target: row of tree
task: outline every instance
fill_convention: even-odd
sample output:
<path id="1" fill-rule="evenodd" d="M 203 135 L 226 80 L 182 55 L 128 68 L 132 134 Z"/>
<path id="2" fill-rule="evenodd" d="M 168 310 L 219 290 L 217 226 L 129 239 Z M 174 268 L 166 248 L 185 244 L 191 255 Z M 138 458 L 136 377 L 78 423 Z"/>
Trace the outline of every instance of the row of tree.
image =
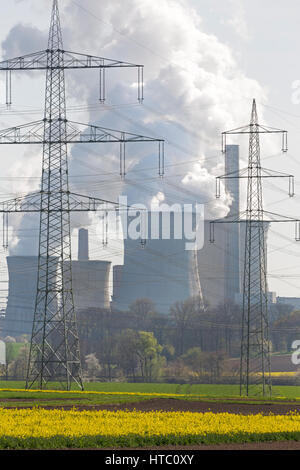
<path id="1" fill-rule="evenodd" d="M 159 379 L 167 381 L 201 381 L 212 382 L 237 375 L 239 363 L 242 307 L 229 303 L 213 309 L 207 307 L 205 311 L 199 309 L 199 302 L 193 298 L 182 302 L 177 302 L 171 307 L 169 315 L 161 315 L 156 312 L 154 303 L 147 299 L 139 299 L 131 305 L 127 312 L 92 309 L 78 313 L 78 326 L 84 375 L 86 380 L 126 380 L 150 382 Z M 271 340 L 273 350 L 285 352 L 289 351 L 293 340 L 300 338 L 300 311 L 289 311 L 293 308 L 280 306 L 272 311 Z M 20 346 L 7 342 L 7 364 L 0 375 L 25 378 L 29 348 L 26 338 L 22 338 L 24 344 Z"/>
<path id="2" fill-rule="evenodd" d="M 204 311 L 200 309 L 198 299 L 192 298 L 182 302 L 176 302 L 170 309 L 169 315 L 161 315 L 156 312 L 154 303 L 148 299 L 137 299 L 126 312 L 91 309 L 79 314 L 78 321 L 82 361 L 91 354 L 99 361 L 98 374 L 110 380 L 116 377 L 137 380 L 149 381 L 164 376 L 168 381 L 185 377 L 213 381 L 225 376 L 234 376 L 238 373 L 240 349 L 242 308 L 236 304 L 228 303 L 213 309 L 208 307 Z M 279 305 L 273 307 L 271 313 L 271 342 L 277 347 L 280 335 L 285 329 L 292 307 Z M 284 341 L 281 336 L 281 345 L 288 349 L 288 341 Z"/>

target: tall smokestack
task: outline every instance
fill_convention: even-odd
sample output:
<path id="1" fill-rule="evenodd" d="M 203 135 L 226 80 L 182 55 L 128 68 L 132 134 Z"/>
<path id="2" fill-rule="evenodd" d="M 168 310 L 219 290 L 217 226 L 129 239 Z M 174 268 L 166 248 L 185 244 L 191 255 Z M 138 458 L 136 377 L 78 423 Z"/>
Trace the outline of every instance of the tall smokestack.
<path id="1" fill-rule="evenodd" d="M 78 232 L 78 260 L 82 261 L 89 260 L 89 253 L 88 234 L 88 230 L 86 229 L 81 228 Z"/>
<path id="2" fill-rule="evenodd" d="M 240 292 L 240 223 L 232 223 L 230 224 L 226 224 L 225 264 L 225 300 L 234 300 L 236 295 Z M 233 200 L 228 217 L 232 217 L 239 213 L 240 208 L 239 179 L 237 178 L 239 171 L 239 145 L 227 145 L 225 155 L 225 173 L 230 175 L 234 178 L 229 178 L 225 179 L 225 189 L 227 193 L 229 193 Z"/>
<path id="3" fill-rule="evenodd" d="M 232 174 L 232 176 L 238 176 L 239 168 L 239 145 L 226 145 L 225 160 L 225 174 Z M 232 216 L 239 213 L 239 178 L 226 178 L 225 181 L 225 186 L 226 192 L 230 194 L 233 200 L 228 216 Z"/>

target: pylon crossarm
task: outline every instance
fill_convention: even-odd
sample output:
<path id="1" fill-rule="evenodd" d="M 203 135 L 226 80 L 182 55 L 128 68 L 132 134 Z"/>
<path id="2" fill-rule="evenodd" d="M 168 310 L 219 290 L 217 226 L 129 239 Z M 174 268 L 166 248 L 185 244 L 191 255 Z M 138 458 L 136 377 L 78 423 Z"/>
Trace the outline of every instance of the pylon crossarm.
<path id="1" fill-rule="evenodd" d="M 114 68 L 118 67 L 129 68 L 143 68 L 143 65 L 117 60 L 96 56 L 74 52 L 68 51 L 62 51 L 64 58 L 64 69 L 93 68 Z"/>
<path id="2" fill-rule="evenodd" d="M 210 227 L 209 239 L 210 243 L 214 243 L 215 241 L 215 224 L 228 223 L 239 223 L 241 220 L 241 218 L 246 216 L 246 211 L 244 211 L 237 214 L 234 214 L 225 218 L 216 219 L 211 221 L 210 220 L 209 229 Z"/>
<path id="3" fill-rule="evenodd" d="M 29 70 L 42 70 L 47 68 L 47 50 L 40 51 L 14 58 L 5 60 L 0 62 L 0 71 L 14 71 Z"/>
<path id="4" fill-rule="evenodd" d="M 159 142 L 164 143 L 163 139 L 136 134 L 131 133 L 119 130 L 115 130 L 98 126 L 70 121 L 66 120 L 66 138 L 63 143 L 109 143 L 120 142 L 118 143 L 143 142 Z M 54 136 L 45 139 L 44 134 L 44 119 L 26 124 L 5 129 L 0 131 L 0 144 L 38 144 L 61 143 L 61 138 L 59 135 L 56 141 Z"/>
<path id="5" fill-rule="evenodd" d="M 216 197 L 218 200 L 221 196 L 221 180 L 228 179 L 233 179 L 238 178 L 236 179 L 243 178 L 247 178 L 248 170 L 248 168 L 244 168 L 244 169 L 238 171 L 234 171 L 220 176 L 216 177 Z"/>
<path id="6" fill-rule="evenodd" d="M 259 179 L 266 178 L 289 178 L 289 192 L 288 190 L 289 197 L 293 197 L 295 194 L 295 188 L 294 177 L 293 175 L 264 168 L 260 167 L 260 172 Z M 248 173 L 249 169 L 245 167 L 243 170 L 237 171 L 232 172 L 216 177 L 216 198 L 220 198 L 221 194 L 221 180 L 230 179 L 248 179 L 249 177 Z"/>
<path id="7" fill-rule="evenodd" d="M 263 210 L 264 221 L 266 216 L 267 218 L 268 216 L 268 220 L 265 220 L 268 222 L 295 222 L 299 223 L 300 221 L 300 219 L 298 218 L 283 215 Z"/>
<path id="8" fill-rule="evenodd" d="M 49 70 L 56 71 L 60 73 L 69 69 L 99 69 L 99 102 L 104 103 L 106 99 L 106 75 L 105 70 L 113 68 L 133 68 L 137 69 L 137 98 L 140 104 L 144 99 L 144 67 L 143 65 L 95 56 L 66 51 L 59 47 L 53 48 L 52 47 L 45 50 L 10 59 L 0 62 L 0 71 L 6 71 L 6 103 L 9 107 L 12 103 L 12 71 L 36 71 Z"/>
<path id="9" fill-rule="evenodd" d="M 40 212 L 41 208 L 41 192 L 36 192 L 5 201 L 0 202 L 0 213 L 5 213 L 26 212 Z"/>
<path id="10" fill-rule="evenodd" d="M 69 197 L 69 206 L 63 208 L 59 207 L 55 207 L 51 208 L 50 212 L 65 212 L 74 211 L 78 212 L 83 211 L 114 211 L 128 208 L 128 206 L 115 202 L 99 198 L 96 198 L 65 191 L 60 191 L 58 195 L 60 198 L 64 194 Z M 33 193 L 6 201 L 0 202 L 0 213 L 8 213 L 39 212 L 44 209 L 41 206 L 41 199 L 43 195 L 46 197 L 55 198 L 57 194 L 53 191 L 49 193 L 40 191 L 40 192 Z"/>
<path id="11" fill-rule="evenodd" d="M 233 134 L 251 134 L 256 133 L 254 134 L 261 133 L 279 133 L 288 132 L 285 130 L 271 127 L 263 126 L 259 124 L 255 123 L 255 129 L 253 128 L 254 126 L 250 124 L 241 127 L 226 131 L 222 132 L 222 135 Z"/>
<path id="12" fill-rule="evenodd" d="M 224 174 L 215 178 L 219 179 L 242 178 L 248 178 L 248 168 L 245 168 L 238 171 L 234 171 L 229 173 Z M 273 170 L 261 167 L 260 169 L 261 171 L 261 177 L 275 177 L 273 178 L 280 177 L 293 177 L 293 175 L 286 173 Z"/>
<path id="13" fill-rule="evenodd" d="M 55 122 L 61 124 L 61 119 L 51 120 L 44 119 L 27 124 L 6 129 L 0 131 L 0 144 L 61 144 L 111 143 L 119 143 L 120 165 L 120 175 L 123 179 L 126 174 L 126 143 L 149 142 L 156 142 L 158 145 L 158 175 L 163 178 L 165 171 L 165 159 L 164 140 L 159 138 L 151 137 L 102 127 L 98 126 L 70 121 L 66 119 L 63 121 L 65 128 L 65 134 L 63 138 L 60 134 L 45 133 L 45 123 L 49 125 Z"/>
<path id="14" fill-rule="evenodd" d="M 164 143 L 164 140 L 154 137 L 150 137 L 138 134 L 131 133 L 123 131 L 106 128 L 94 125 L 86 124 L 67 120 L 67 127 L 68 143 L 76 143 L 115 142 L 125 143 L 136 142 L 159 142 Z"/>
<path id="15" fill-rule="evenodd" d="M 261 218 L 254 218 L 250 220 L 246 218 L 246 211 L 241 213 L 238 217 L 234 218 L 234 216 L 222 219 L 219 219 L 211 221 L 210 224 L 217 224 L 240 223 L 257 223 L 262 222 L 260 223 L 285 222 L 300 222 L 300 219 L 295 218 L 278 214 L 272 213 L 265 211 L 261 211 Z M 266 218 L 267 215 L 270 218 Z"/>
<path id="16" fill-rule="evenodd" d="M 224 223 L 237 222 L 241 219 L 246 216 L 246 211 L 243 211 L 236 214 L 234 214 L 230 216 L 218 219 L 213 219 L 215 220 L 210 221 L 210 224 L 220 223 Z"/>
<path id="17" fill-rule="evenodd" d="M 129 206 L 115 202 L 98 198 L 91 197 L 70 192 L 69 197 L 70 211 L 74 212 L 83 211 L 105 211 L 105 212 L 122 210 L 128 210 Z"/>
<path id="18" fill-rule="evenodd" d="M 215 232 L 214 228 L 215 224 L 246 223 L 255 225 L 258 224 L 270 224 L 275 222 L 278 223 L 288 223 L 295 222 L 295 241 L 300 241 L 300 219 L 295 218 L 274 213 L 268 211 L 262 210 L 259 215 L 261 217 L 251 219 L 247 218 L 247 211 L 242 212 L 222 219 L 217 219 L 210 222 L 210 243 L 215 243 Z"/>
<path id="19" fill-rule="evenodd" d="M 30 123 L 1 130 L 0 131 L 0 144 L 40 144 L 44 143 L 44 120 L 38 120 Z"/>
<path id="20" fill-rule="evenodd" d="M 248 134 L 252 135 L 265 134 L 282 134 L 282 152 L 285 153 L 288 151 L 287 132 L 286 130 L 270 127 L 260 125 L 257 123 L 255 123 L 230 130 L 222 132 L 222 153 L 225 153 L 227 144 L 227 135 L 231 135 Z"/>
<path id="21" fill-rule="evenodd" d="M 60 52 L 64 58 L 64 65 L 57 65 L 53 64 L 51 68 L 54 69 L 60 68 L 64 69 L 95 68 L 115 68 L 119 67 L 128 68 L 142 68 L 145 66 L 138 64 L 96 56 L 57 49 L 52 52 Z M 48 68 L 47 59 L 47 54 L 52 51 L 48 49 L 44 50 L 9 59 L 0 62 L 0 70 L 7 71 L 12 70 L 16 70 L 20 71 L 25 70 L 44 70 Z"/>

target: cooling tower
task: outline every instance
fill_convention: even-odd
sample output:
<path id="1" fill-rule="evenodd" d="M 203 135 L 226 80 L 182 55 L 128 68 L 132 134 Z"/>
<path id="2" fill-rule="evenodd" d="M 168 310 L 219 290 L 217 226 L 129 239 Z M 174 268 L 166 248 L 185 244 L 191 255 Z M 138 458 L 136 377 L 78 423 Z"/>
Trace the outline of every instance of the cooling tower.
<path id="1" fill-rule="evenodd" d="M 118 298 L 121 286 L 122 280 L 123 269 L 123 265 L 115 265 L 113 268 L 113 293 L 112 302 L 114 302 L 114 300 Z"/>
<path id="2" fill-rule="evenodd" d="M 125 239 L 124 244 L 124 265 L 116 268 L 114 278 L 117 284 L 114 288 L 113 308 L 120 310 L 127 310 L 131 303 L 140 298 L 148 298 L 154 302 L 156 309 L 159 313 L 169 313 L 170 306 L 177 301 L 182 301 L 195 296 L 201 296 L 201 290 L 196 264 L 198 260 L 194 252 L 186 250 L 186 239 L 175 239 L 171 228 L 170 239 L 163 239 L 161 230 L 157 235 L 157 239 L 148 239 L 143 249 L 139 240 Z M 148 224 L 148 229 L 151 234 L 151 218 L 149 213 Z M 173 226 L 173 218 L 171 213 L 171 227 Z"/>
<path id="3" fill-rule="evenodd" d="M 109 278 L 111 263 L 107 261 L 87 260 L 85 261 L 72 261 L 72 274 L 74 301 L 75 309 L 78 310 L 90 308 L 110 308 Z"/>
<path id="4" fill-rule="evenodd" d="M 37 283 L 38 257 L 32 256 L 13 256 L 7 258 L 9 277 L 9 287 L 7 307 L 2 336 L 11 336 L 15 337 L 23 334 L 27 334 L 31 335 L 36 295 Z M 102 261 L 88 261 L 72 261 L 73 292 L 74 298 L 74 302 L 76 310 L 90 308 L 110 308 L 109 282 L 110 262 Z"/>
<path id="5" fill-rule="evenodd" d="M 15 337 L 23 334 L 27 334 L 31 335 L 37 288 L 38 257 L 34 256 L 8 256 L 7 260 L 9 279 L 9 288 L 3 336 L 11 336 Z"/>

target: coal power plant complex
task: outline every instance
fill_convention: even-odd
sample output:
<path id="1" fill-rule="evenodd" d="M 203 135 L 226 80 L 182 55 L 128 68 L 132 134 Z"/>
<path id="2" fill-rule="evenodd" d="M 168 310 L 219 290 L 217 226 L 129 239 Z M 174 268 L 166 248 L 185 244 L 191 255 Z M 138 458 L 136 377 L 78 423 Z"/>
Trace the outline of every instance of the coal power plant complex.
<path id="1" fill-rule="evenodd" d="M 214 243 L 210 239 L 211 225 L 209 220 L 201 220 L 202 227 L 200 231 L 203 237 L 203 247 L 197 250 L 186 249 L 188 241 L 184 236 L 176 238 L 176 224 L 179 220 L 181 235 L 184 230 L 184 214 L 170 211 L 164 215 L 170 226 L 170 232 L 166 238 L 163 232 L 163 212 L 156 213 L 157 219 L 149 212 L 147 218 L 147 230 L 150 235 L 142 247 L 139 241 L 125 238 L 124 243 L 124 264 L 112 266 L 111 261 L 89 259 L 89 231 L 83 228 L 78 230 L 78 260 L 72 260 L 72 283 L 75 307 L 78 312 L 103 310 L 128 311 L 131 305 L 139 299 L 146 299 L 152 302 L 159 314 L 168 314 L 172 305 L 178 302 L 183 302 L 191 298 L 198 299 L 199 305 L 216 307 L 227 302 L 241 303 L 242 292 L 245 233 L 245 227 L 240 224 L 220 224 L 216 227 Z M 7 256 L 7 264 L 9 279 L 9 288 L 4 326 L 2 336 L 18 336 L 31 333 L 37 285 L 38 258 L 34 256 Z M 225 156 L 225 171 L 233 176 L 239 172 L 239 145 L 227 145 Z M 233 200 L 227 218 L 239 212 L 239 180 L 235 178 L 225 179 L 225 190 Z M 155 230 L 154 219 L 159 228 L 155 237 L 151 236 Z M 195 214 L 191 214 L 191 224 L 195 223 Z"/>
<path id="2" fill-rule="evenodd" d="M 224 223 L 239 213 L 240 199 L 239 179 L 232 177 L 239 173 L 239 145 L 227 145 L 225 155 L 225 173 L 233 176 L 224 180 L 225 191 L 231 198 L 230 210 L 223 222 L 215 226 L 213 244 L 211 238 L 211 220 L 200 219 L 200 231 L 203 238 L 202 247 L 197 250 L 186 249 L 188 241 L 184 236 L 184 214 L 170 211 L 166 213 L 159 211 L 154 215 L 149 211 L 146 223 L 148 235 L 146 240 L 133 240 L 128 237 L 124 239 L 124 261 L 122 265 L 114 264 L 110 261 L 89 259 L 89 230 L 84 228 L 78 229 L 78 260 L 72 260 L 72 284 L 75 308 L 81 316 L 86 312 L 93 312 L 114 311 L 127 312 L 136 301 L 143 300 L 150 301 L 159 314 L 168 315 L 174 304 L 194 299 L 202 310 L 206 306 L 214 308 L 227 303 L 235 303 L 241 306 L 243 299 L 242 291 L 244 272 L 245 224 Z M 2 333 L 2 337 L 10 336 L 31 335 L 36 296 L 38 264 L 38 256 L 7 256 L 7 265 L 9 280 L 8 296 Z M 170 227 L 166 238 L 163 226 L 166 220 Z M 276 302 L 276 293 L 269 293 L 270 303 Z M 195 214 L 191 214 L 191 225 L 195 224 Z M 177 237 L 178 222 L 182 237 Z M 265 233 L 269 224 L 265 223 Z"/>

